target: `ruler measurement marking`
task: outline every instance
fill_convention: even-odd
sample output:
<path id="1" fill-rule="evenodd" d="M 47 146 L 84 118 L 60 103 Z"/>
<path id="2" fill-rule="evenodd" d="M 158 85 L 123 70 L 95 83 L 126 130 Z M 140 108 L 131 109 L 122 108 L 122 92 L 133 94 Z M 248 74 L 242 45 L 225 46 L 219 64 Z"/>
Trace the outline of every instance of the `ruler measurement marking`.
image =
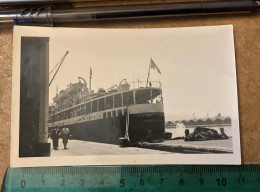
<path id="1" fill-rule="evenodd" d="M 192 184 L 194 187 L 194 191 L 203 189 L 204 191 L 208 191 L 209 187 L 213 188 L 214 190 L 231 189 L 239 191 L 249 191 L 254 187 L 256 191 L 260 189 L 260 165 L 248 166 L 191 166 L 128 166 L 118 167 L 114 166 L 106 167 L 77 167 L 27 168 L 11 168 L 12 172 L 9 177 L 16 175 L 18 187 L 25 192 L 33 187 L 46 187 L 46 192 L 49 185 L 57 189 L 66 188 L 66 189 L 72 186 L 84 189 L 88 187 L 90 191 L 95 188 L 103 186 L 110 187 L 114 189 L 118 188 L 143 190 L 152 185 L 158 187 L 166 188 L 170 186 L 175 190 L 178 191 L 187 187 Z M 50 178 L 52 182 L 50 184 L 46 174 L 52 174 L 54 178 Z M 114 181 L 106 176 L 114 175 L 118 178 Z M 97 183 L 93 182 L 97 177 L 102 178 Z M 20 169 L 19 175 L 12 169 Z M 171 182 L 173 178 L 176 182 Z M 11 182 L 6 182 L 10 185 Z"/>
<path id="2" fill-rule="evenodd" d="M 46 184 L 43 182 L 45 182 L 44 179 L 44 174 L 42 172 L 42 185 Z"/>

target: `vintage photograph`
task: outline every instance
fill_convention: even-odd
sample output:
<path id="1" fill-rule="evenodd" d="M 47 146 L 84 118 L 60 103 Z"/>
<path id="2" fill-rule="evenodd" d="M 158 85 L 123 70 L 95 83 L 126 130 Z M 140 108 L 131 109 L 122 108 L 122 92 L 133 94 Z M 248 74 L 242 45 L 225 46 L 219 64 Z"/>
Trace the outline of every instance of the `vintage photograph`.
<path id="1" fill-rule="evenodd" d="M 12 114 L 12 137 L 11 166 L 103 165 L 148 164 L 241 164 L 235 56 L 232 25 L 217 26 L 178 28 L 136 29 L 88 29 L 25 27 L 14 27 L 13 93 Z"/>

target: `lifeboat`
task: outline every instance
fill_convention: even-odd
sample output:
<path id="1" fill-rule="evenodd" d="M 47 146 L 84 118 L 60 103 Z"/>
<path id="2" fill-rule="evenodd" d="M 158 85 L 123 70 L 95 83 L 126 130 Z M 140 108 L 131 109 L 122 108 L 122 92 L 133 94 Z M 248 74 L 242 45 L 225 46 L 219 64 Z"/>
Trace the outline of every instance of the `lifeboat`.
<path id="1" fill-rule="evenodd" d="M 70 84 L 69 87 L 65 90 L 68 94 L 72 95 L 76 94 L 82 91 L 82 89 L 84 85 L 83 83 L 79 82 L 80 83 Z"/>
<path id="2" fill-rule="evenodd" d="M 53 101 L 58 104 L 59 104 L 70 95 L 65 91 L 64 90 L 60 91 L 61 92 L 57 95 L 55 95 L 57 96 L 53 98 Z"/>

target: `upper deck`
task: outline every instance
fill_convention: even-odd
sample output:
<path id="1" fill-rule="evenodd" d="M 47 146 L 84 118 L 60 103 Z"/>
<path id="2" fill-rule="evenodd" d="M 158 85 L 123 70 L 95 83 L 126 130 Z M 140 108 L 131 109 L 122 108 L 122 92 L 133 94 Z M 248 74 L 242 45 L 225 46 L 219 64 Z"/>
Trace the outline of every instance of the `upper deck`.
<path id="1" fill-rule="evenodd" d="M 159 81 L 149 81 L 147 88 L 146 86 L 147 82 L 136 81 L 138 82 L 127 83 L 119 85 L 116 89 L 110 88 L 99 93 L 93 93 L 84 97 L 79 100 L 78 104 L 62 109 L 57 106 L 53 108 L 49 111 L 49 115 L 50 121 L 58 121 L 71 118 L 78 116 L 87 115 L 91 113 L 113 109 L 117 108 L 124 107 L 141 104 L 150 103 L 150 104 L 157 103 L 163 103 L 161 84 Z"/>

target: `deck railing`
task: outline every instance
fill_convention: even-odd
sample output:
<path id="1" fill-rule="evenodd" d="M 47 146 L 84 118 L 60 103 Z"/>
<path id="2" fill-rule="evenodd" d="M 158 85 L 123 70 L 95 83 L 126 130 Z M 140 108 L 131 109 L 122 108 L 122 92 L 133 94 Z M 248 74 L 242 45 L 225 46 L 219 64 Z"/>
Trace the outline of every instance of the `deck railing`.
<path id="1" fill-rule="evenodd" d="M 162 88 L 162 82 L 161 84 L 160 80 L 149 79 L 148 81 L 140 78 L 133 78 L 135 79 L 131 81 L 125 80 L 121 85 L 129 84 L 129 90 L 132 89 L 144 88 L 148 87 L 157 88 Z M 56 104 L 52 104 L 52 109 L 50 109 L 49 113 L 52 114 L 54 114 L 63 110 L 64 110 L 64 107 L 60 107 L 55 105 Z M 116 92 L 120 85 L 114 85 L 109 88 L 105 89 L 106 93 L 115 91 Z M 78 105 L 79 104 L 83 102 L 84 101 L 79 101 Z M 96 94 L 95 92 L 94 94 Z"/>
<path id="2" fill-rule="evenodd" d="M 125 80 L 127 81 L 123 83 L 127 83 L 126 82 L 130 85 L 129 89 L 143 88 L 147 87 L 158 88 L 162 88 L 162 82 L 161 84 L 160 80 L 148 80 L 148 83 L 147 80 L 142 80 L 136 79 L 138 80 L 131 81 Z M 121 85 L 114 85 L 110 87 L 104 90 L 109 91 L 117 90 L 117 88 Z"/>

